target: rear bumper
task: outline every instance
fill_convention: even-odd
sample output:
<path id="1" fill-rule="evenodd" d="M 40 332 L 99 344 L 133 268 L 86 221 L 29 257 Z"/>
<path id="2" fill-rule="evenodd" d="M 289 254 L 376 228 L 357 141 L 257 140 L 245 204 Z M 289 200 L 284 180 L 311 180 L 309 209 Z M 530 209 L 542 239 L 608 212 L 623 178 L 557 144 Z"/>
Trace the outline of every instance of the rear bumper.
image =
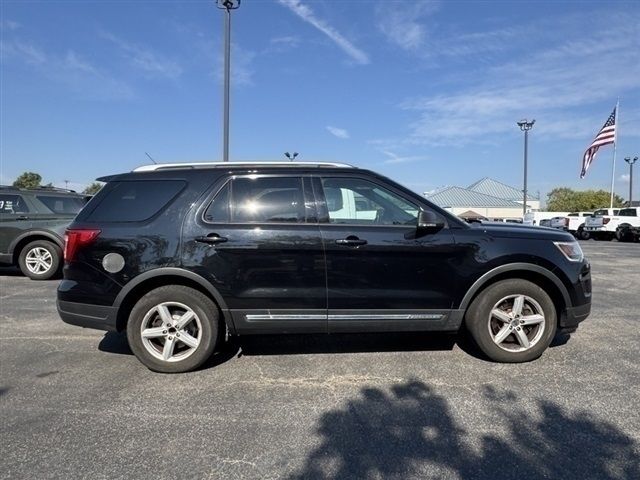
<path id="1" fill-rule="evenodd" d="M 64 322 L 72 325 L 101 330 L 116 331 L 117 317 L 117 309 L 116 307 L 87 304 L 57 300 L 57 306 L 58 314 Z"/>
<path id="2" fill-rule="evenodd" d="M 576 330 L 579 324 L 589 316 L 591 311 L 591 303 L 587 303 L 576 307 L 567 308 L 561 318 L 559 324 L 559 331 L 563 333 L 570 333 Z"/>

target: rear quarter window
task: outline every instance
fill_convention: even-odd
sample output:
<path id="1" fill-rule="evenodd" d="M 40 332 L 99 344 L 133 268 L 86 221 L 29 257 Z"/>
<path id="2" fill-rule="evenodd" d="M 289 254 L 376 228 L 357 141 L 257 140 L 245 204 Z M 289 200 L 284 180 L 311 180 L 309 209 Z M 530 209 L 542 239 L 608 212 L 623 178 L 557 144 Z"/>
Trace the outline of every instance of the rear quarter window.
<path id="1" fill-rule="evenodd" d="M 51 211 L 58 214 L 77 214 L 83 207 L 87 201 L 84 197 L 73 197 L 38 195 L 35 198 L 45 205 Z"/>
<path id="2" fill-rule="evenodd" d="M 145 180 L 143 181 L 127 181 L 115 182 L 105 189 L 99 203 L 87 216 L 85 220 L 91 222 L 135 222 L 147 220 L 154 216 L 181 192 L 187 183 L 180 180 Z"/>

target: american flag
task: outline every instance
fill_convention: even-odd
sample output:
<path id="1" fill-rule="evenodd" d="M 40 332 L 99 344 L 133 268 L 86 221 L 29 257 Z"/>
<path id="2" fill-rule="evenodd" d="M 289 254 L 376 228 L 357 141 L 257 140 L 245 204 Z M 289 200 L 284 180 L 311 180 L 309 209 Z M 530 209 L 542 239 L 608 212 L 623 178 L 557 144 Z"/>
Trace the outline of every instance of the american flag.
<path id="1" fill-rule="evenodd" d="M 584 153 L 580 178 L 584 178 L 588 169 L 593 161 L 600 146 L 611 144 L 615 142 L 616 118 L 616 106 L 613 111 L 591 144 Z"/>

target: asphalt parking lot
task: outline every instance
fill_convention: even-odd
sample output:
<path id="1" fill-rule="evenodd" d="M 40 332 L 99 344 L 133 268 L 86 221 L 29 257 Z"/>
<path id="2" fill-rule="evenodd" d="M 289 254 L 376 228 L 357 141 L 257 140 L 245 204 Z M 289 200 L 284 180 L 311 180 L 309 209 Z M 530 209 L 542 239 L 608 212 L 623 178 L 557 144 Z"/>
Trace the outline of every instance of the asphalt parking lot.
<path id="1" fill-rule="evenodd" d="M 640 317 L 640 245 L 589 241 L 581 243 L 593 266 L 594 303 L 592 315 L 569 340 L 560 337 L 538 362 L 515 365 L 495 364 L 482 359 L 468 343 L 453 336 L 424 334 L 258 337 L 231 344 L 200 371 L 176 376 L 150 373 L 130 354 L 124 335 L 76 328 L 62 323 L 55 312 L 55 282 L 34 282 L 5 269 L 0 277 L 0 398 L 1 478 L 92 478 L 348 479 L 369 478 L 536 479 L 640 479 Z"/>

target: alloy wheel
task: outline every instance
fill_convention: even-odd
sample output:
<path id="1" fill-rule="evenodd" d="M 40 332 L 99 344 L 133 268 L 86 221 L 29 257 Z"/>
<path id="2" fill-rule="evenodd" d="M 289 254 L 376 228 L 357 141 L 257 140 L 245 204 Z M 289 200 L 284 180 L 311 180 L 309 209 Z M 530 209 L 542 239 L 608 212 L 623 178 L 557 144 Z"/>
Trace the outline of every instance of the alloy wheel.
<path id="1" fill-rule="evenodd" d="M 514 294 L 503 298 L 496 303 L 489 314 L 488 324 L 489 332 L 494 343 L 502 349 L 511 352 L 522 352 L 530 349 L 538 343 L 543 335 L 546 322 L 544 312 L 539 303 L 534 299 L 526 295 Z"/>
<path id="2" fill-rule="evenodd" d="M 144 348 L 154 357 L 165 362 L 176 362 L 184 360 L 195 352 L 199 346 L 202 335 L 202 324 L 197 314 L 187 305 L 177 302 L 163 302 L 150 309 L 146 314 L 141 324 L 140 334 Z"/>

